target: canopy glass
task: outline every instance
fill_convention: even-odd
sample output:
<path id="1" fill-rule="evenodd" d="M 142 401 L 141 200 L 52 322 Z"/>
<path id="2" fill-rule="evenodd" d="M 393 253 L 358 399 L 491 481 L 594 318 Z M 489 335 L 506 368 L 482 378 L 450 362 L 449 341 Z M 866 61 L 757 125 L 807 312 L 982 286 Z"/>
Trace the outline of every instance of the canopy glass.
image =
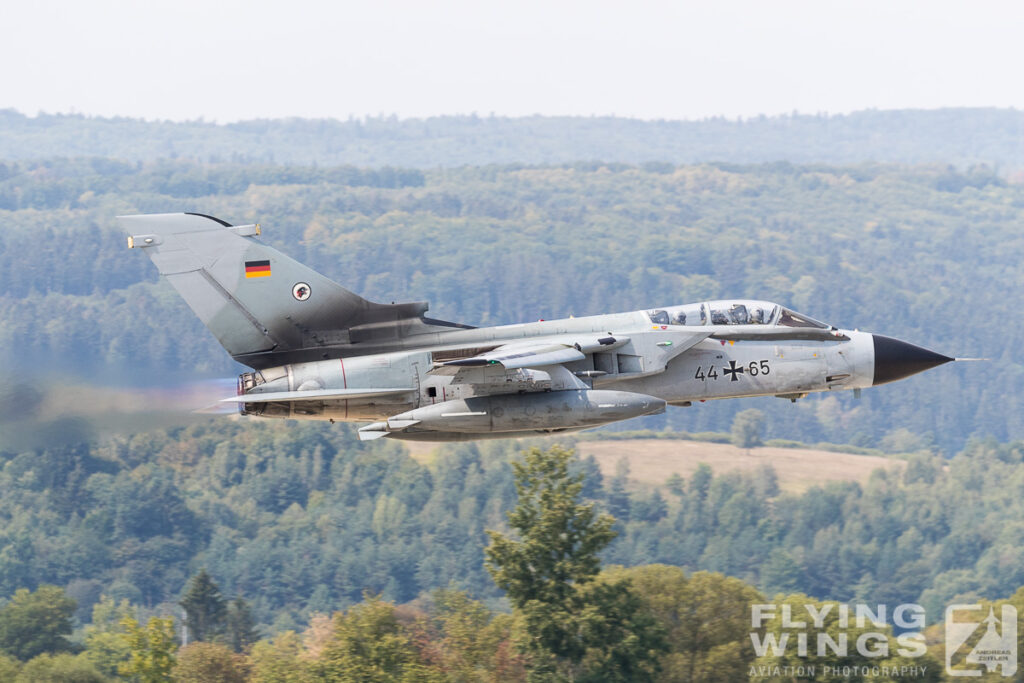
<path id="1" fill-rule="evenodd" d="M 774 325 L 778 326 L 829 329 L 830 326 L 786 308 L 770 302 L 751 300 L 726 300 L 684 305 L 647 311 L 652 323 L 656 325 L 684 325 L 688 326 L 715 325 Z"/>

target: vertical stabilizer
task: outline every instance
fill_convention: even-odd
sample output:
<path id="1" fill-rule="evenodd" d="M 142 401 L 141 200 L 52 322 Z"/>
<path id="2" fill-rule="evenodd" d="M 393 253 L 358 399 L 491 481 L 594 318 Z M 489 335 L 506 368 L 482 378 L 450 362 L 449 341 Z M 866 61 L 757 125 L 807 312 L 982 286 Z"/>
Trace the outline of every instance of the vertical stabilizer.
<path id="1" fill-rule="evenodd" d="M 377 336 L 397 338 L 424 325 L 422 317 L 428 304 L 422 303 L 384 305 L 368 301 L 304 265 L 255 239 L 260 231 L 257 225 L 233 226 L 216 218 L 201 214 L 181 213 L 123 216 L 118 219 L 129 234 L 129 247 L 142 249 L 229 353 L 241 362 L 258 368 L 288 360 L 289 352 L 349 346 L 359 341 L 359 333 L 351 334 L 354 328 L 372 328 Z"/>

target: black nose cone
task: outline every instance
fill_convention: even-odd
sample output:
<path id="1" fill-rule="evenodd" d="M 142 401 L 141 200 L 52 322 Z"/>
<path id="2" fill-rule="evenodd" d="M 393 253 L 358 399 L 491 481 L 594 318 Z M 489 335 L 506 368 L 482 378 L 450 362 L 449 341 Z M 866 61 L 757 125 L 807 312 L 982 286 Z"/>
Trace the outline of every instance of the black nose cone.
<path id="1" fill-rule="evenodd" d="M 883 384 L 904 378 L 954 360 L 952 358 L 894 338 L 873 334 L 874 354 L 874 385 Z"/>

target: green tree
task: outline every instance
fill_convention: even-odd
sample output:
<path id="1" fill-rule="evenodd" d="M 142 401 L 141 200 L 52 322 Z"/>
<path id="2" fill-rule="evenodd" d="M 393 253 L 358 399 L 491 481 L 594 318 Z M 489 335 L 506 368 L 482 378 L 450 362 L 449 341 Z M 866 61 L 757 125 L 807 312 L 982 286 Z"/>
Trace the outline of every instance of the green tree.
<path id="1" fill-rule="evenodd" d="M 879 447 L 883 450 L 890 453 L 907 453 L 918 452 L 927 449 L 928 445 L 928 439 L 924 436 L 904 427 L 900 427 L 891 430 L 882 437 L 879 442 Z"/>
<path id="2" fill-rule="evenodd" d="M 628 491 L 629 464 L 627 458 L 621 458 L 616 462 L 615 475 L 610 481 L 606 496 L 606 502 L 607 508 L 612 517 L 622 522 L 628 522 L 630 518 L 630 499 Z"/>
<path id="3" fill-rule="evenodd" d="M 761 566 L 761 585 L 768 594 L 794 592 L 798 590 L 803 580 L 800 562 L 782 547 L 776 547 L 770 553 L 766 561 Z"/>
<path id="4" fill-rule="evenodd" d="M 191 581 L 184 595 L 179 603 L 186 613 L 185 623 L 190 639 L 200 641 L 211 640 L 224 633 L 227 617 L 227 604 L 219 589 L 206 570 L 202 569 Z"/>
<path id="5" fill-rule="evenodd" d="M 334 619 L 332 636 L 315 664 L 316 673 L 324 680 L 342 683 L 377 683 L 433 681 L 445 680 L 440 672 L 429 669 L 421 663 L 412 642 L 398 622 L 393 604 L 384 601 L 378 596 L 366 596 L 365 602 L 352 607 L 346 614 L 338 613 Z"/>
<path id="6" fill-rule="evenodd" d="M 15 678 L 2 680 L 10 680 L 14 683 L 106 683 L 108 679 L 85 657 L 81 654 L 76 656 L 69 653 L 60 653 L 54 655 L 42 654 L 27 662 Z"/>
<path id="7" fill-rule="evenodd" d="M 660 660 L 668 648 L 664 638 L 664 631 L 645 608 L 641 597 L 636 594 L 628 580 L 599 580 L 581 584 L 576 589 L 579 595 L 578 603 L 583 608 L 578 612 L 579 636 L 587 648 L 578 673 L 569 677 L 579 681 L 629 683 L 635 681 L 660 680 Z"/>
<path id="8" fill-rule="evenodd" d="M 313 679 L 309 661 L 303 657 L 303 648 L 300 636 L 293 631 L 287 631 L 277 634 L 272 640 L 260 640 L 254 644 L 250 656 L 253 683 L 306 683 Z"/>
<path id="9" fill-rule="evenodd" d="M 667 490 L 677 497 L 682 497 L 685 493 L 685 482 L 679 473 L 673 472 L 665 482 Z"/>
<path id="10" fill-rule="evenodd" d="M 594 585 L 601 564 L 597 554 L 615 538 L 614 517 L 596 512 L 593 503 L 581 503 L 582 477 L 569 475 L 569 466 L 575 452 L 556 446 L 548 451 L 532 448 L 514 466 L 518 503 L 508 516 L 510 526 L 517 532 L 518 540 L 495 531 L 487 531 L 491 541 L 486 551 L 486 565 L 496 584 L 505 591 L 513 606 L 523 615 L 526 634 L 520 645 L 530 658 L 531 680 L 597 677 L 606 680 L 647 680 L 653 677 L 656 652 L 662 647 L 657 631 L 638 614 L 639 607 L 625 583 Z"/>
<path id="11" fill-rule="evenodd" d="M 756 409 L 749 409 L 737 413 L 733 421 L 731 429 L 731 442 L 738 448 L 748 449 L 761 446 L 763 442 L 762 438 L 765 422 L 763 413 Z"/>
<path id="12" fill-rule="evenodd" d="M 125 637 L 129 650 L 129 659 L 119 666 L 119 673 L 142 683 L 169 683 L 172 679 L 171 675 L 175 662 L 175 653 L 177 649 L 177 641 L 175 637 L 173 617 L 151 617 L 144 628 L 132 617 L 126 617 L 122 622 L 125 632 Z"/>
<path id="13" fill-rule="evenodd" d="M 116 675 L 119 665 L 130 657 L 130 650 L 123 621 L 127 618 L 135 618 L 135 610 L 125 599 L 118 603 L 105 596 L 92 607 L 92 622 L 84 628 L 86 650 L 84 654 L 103 674 L 111 676 Z"/>
<path id="14" fill-rule="evenodd" d="M 247 668 L 244 656 L 237 655 L 224 645 L 217 643 L 194 642 L 178 650 L 173 671 L 173 678 L 176 683 L 244 683 L 247 679 Z"/>
<path id="15" fill-rule="evenodd" d="M 0 653 L 0 681 L 14 681 L 20 669 L 20 664 L 16 659 Z"/>
<path id="16" fill-rule="evenodd" d="M 76 602 L 67 596 L 62 588 L 50 585 L 42 585 L 34 593 L 24 589 L 17 590 L 9 603 L 0 610 L 0 649 L 23 661 L 27 661 L 43 653 L 53 653 L 70 651 L 72 646 L 65 636 L 72 634 L 72 616 L 76 608 Z"/>
<path id="17" fill-rule="evenodd" d="M 668 682 L 727 682 L 744 679 L 755 656 L 750 639 L 750 605 L 763 599 L 758 591 L 741 580 L 707 572 L 697 572 L 688 577 L 681 568 L 664 565 L 647 565 L 633 568 L 616 568 L 604 573 L 610 578 L 627 578 L 649 612 L 666 631 L 669 651 L 663 658 L 659 681 Z"/>
<path id="18" fill-rule="evenodd" d="M 259 640 L 259 635 L 251 609 L 247 601 L 240 597 L 237 597 L 229 603 L 226 618 L 226 633 L 229 646 L 237 653 L 247 651 L 253 644 Z"/>
<path id="19" fill-rule="evenodd" d="M 514 618 L 506 614 L 495 615 L 482 603 L 471 599 L 465 592 L 452 589 L 438 589 L 431 593 L 431 605 L 429 611 L 430 629 L 423 636 L 439 652 L 438 663 L 448 679 L 468 683 L 472 681 L 509 681 L 524 680 L 525 674 L 521 656 L 511 651 L 511 634 Z"/>
<path id="20" fill-rule="evenodd" d="M 698 502 L 703 502 L 706 498 L 714 477 L 713 472 L 709 464 L 702 462 L 699 463 L 690 480 L 688 491 Z"/>

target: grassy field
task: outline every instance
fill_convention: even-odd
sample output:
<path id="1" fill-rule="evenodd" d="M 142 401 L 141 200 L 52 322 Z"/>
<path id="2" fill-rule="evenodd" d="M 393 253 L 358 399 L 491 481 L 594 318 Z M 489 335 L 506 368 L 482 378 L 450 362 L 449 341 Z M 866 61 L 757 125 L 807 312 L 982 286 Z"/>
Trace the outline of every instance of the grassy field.
<path id="1" fill-rule="evenodd" d="M 873 470 L 879 468 L 900 470 L 906 465 L 902 460 L 870 455 L 860 455 L 819 450 L 764 447 L 746 450 L 727 444 L 671 439 L 633 439 L 635 440 L 581 441 L 576 445 L 582 456 L 593 455 L 606 477 L 614 476 L 618 461 L 624 457 L 628 462 L 630 480 L 641 487 L 660 486 L 674 473 L 688 479 L 701 463 L 707 463 L 716 474 L 732 471 L 747 471 L 769 463 L 777 472 L 780 488 L 785 492 L 800 493 L 813 486 L 833 481 L 849 481 L 866 482 Z M 422 462 L 430 460 L 439 444 L 407 442 L 411 455 Z"/>
<path id="2" fill-rule="evenodd" d="M 727 444 L 660 439 L 629 440 L 580 442 L 577 447 L 582 455 L 593 455 L 605 476 L 614 476 L 617 462 L 625 457 L 629 465 L 630 479 L 640 485 L 659 486 L 674 473 L 688 479 L 701 463 L 707 463 L 716 474 L 732 471 L 748 471 L 766 464 L 771 465 L 777 473 L 780 487 L 784 492 L 798 493 L 830 481 L 850 481 L 865 482 L 875 468 L 902 469 L 906 463 L 900 460 L 876 456 L 841 453 L 820 450 L 765 447 L 746 450 Z"/>

